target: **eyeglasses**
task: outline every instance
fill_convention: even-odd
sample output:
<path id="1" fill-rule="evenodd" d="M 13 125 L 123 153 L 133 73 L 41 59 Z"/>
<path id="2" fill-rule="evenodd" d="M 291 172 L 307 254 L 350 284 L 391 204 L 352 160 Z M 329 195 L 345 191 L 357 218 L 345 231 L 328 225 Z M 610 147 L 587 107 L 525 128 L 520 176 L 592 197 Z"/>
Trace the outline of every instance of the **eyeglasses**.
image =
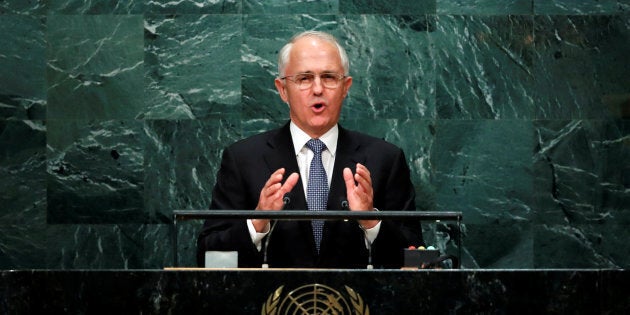
<path id="1" fill-rule="evenodd" d="M 305 90 L 310 89 L 315 81 L 315 77 L 319 77 L 321 83 L 325 88 L 332 89 L 339 87 L 341 80 L 346 77 L 345 75 L 336 73 L 329 72 L 325 72 L 319 75 L 312 73 L 299 73 L 294 75 L 281 77 L 280 79 L 286 79 L 296 84 L 300 90 Z"/>

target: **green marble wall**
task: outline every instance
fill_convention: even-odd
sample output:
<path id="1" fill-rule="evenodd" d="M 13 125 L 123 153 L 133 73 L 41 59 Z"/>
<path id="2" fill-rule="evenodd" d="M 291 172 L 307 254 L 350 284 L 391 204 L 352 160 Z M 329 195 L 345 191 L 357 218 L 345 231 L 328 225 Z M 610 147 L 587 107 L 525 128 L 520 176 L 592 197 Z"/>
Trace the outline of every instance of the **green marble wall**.
<path id="1" fill-rule="evenodd" d="M 277 49 L 293 34 L 307 28 L 334 32 L 348 49 L 354 84 L 342 114 L 342 125 L 385 138 L 405 149 L 416 186 L 418 209 L 464 212 L 463 266 L 469 268 L 629 268 L 630 200 L 630 0 L 343 0 L 299 1 L 295 0 L 151 1 L 0 0 L 0 269 L 45 268 L 78 269 L 107 268 L 161 268 L 172 263 L 170 220 L 172 209 L 206 209 L 223 147 L 239 139 L 282 124 L 289 116 L 274 88 Z M 449 253 L 456 250 L 452 225 L 425 225 L 425 238 Z M 179 231 L 181 263 L 193 265 L 194 239 L 201 222 L 186 222 Z"/>

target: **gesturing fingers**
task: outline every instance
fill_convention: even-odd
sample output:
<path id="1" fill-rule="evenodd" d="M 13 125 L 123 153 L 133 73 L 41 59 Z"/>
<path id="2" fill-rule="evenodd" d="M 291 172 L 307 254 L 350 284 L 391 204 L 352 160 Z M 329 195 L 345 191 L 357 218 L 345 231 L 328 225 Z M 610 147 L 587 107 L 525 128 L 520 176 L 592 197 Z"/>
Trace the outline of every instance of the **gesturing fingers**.
<path id="1" fill-rule="evenodd" d="M 368 169 L 363 165 L 357 162 L 356 171 L 354 176 L 354 180 L 358 183 L 358 188 L 362 190 L 362 192 L 367 194 L 371 194 L 372 190 L 372 185 L 370 173 Z"/>
<path id="2" fill-rule="evenodd" d="M 269 178 L 261 191 L 261 198 L 272 198 L 276 194 L 278 194 L 281 187 L 281 182 L 286 169 L 282 168 L 274 172 Z"/>
<path id="3" fill-rule="evenodd" d="M 368 169 L 361 164 L 357 164 L 354 176 L 349 168 L 345 168 L 343 172 L 343 176 L 346 187 L 348 202 L 351 210 L 367 210 L 372 209 L 373 201 L 373 193 L 371 177 Z"/>
<path id="4" fill-rule="evenodd" d="M 297 183 L 299 176 L 297 173 L 292 173 L 287 179 L 283 185 L 282 182 L 286 169 L 282 168 L 274 172 L 269 178 L 261 190 L 258 203 L 256 209 L 259 210 L 281 210 L 284 204 L 283 199 L 284 195 L 292 190 Z"/>

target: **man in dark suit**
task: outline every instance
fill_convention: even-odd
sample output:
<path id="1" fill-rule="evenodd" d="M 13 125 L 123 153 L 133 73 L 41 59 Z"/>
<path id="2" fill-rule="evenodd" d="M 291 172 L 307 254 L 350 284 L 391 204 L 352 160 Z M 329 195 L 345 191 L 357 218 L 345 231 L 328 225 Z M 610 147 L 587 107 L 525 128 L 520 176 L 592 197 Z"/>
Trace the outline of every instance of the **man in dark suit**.
<path id="1" fill-rule="evenodd" d="M 335 38 L 326 33 L 309 31 L 296 35 L 279 53 L 279 77 L 274 81 L 282 100 L 289 105 L 290 122 L 280 128 L 239 141 L 225 149 L 213 194 L 211 209 L 254 209 L 258 211 L 276 211 L 284 209 L 303 209 L 366 211 L 389 210 L 415 210 L 415 195 L 404 153 L 397 147 L 383 140 L 345 129 L 338 125 L 342 104 L 352 84 L 347 55 Z M 207 220 L 198 238 L 198 264 L 203 267 L 204 251 L 238 251 L 238 267 L 260 267 L 263 262 L 263 253 L 267 253 L 267 263 L 273 267 L 366 268 L 370 256 L 376 268 L 399 268 L 402 264 L 402 248 L 423 244 L 419 222 L 405 222 L 370 220 L 344 220 L 323 222 L 323 228 L 315 222 L 253 219 L 249 220 Z M 312 141 L 319 142 L 324 149 L 320 152 L 312 148 Z M 313 191 L 316 186 L 328 187 L 322 192 Z"/>

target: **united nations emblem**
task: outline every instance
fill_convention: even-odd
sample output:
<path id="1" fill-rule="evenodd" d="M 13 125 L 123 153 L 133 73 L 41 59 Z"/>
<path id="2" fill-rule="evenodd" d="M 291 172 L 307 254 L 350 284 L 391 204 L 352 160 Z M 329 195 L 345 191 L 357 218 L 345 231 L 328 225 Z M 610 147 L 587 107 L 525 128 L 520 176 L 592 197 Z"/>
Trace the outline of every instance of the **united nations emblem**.
<path id="1" fill-rule="evenodd" d="M 355 292 L 352 288 L 345 286 L 345 295 L 334 289 L 328 286 L 320 284 L 309 284 L 297 288 L 285 295 L 283 295 L 284 286 L 281 286 L 274 291 L 263 305 L 261 315 L 307 314 L 332 315 L 369 315 L 369 309 L 359 294 Z"/>

